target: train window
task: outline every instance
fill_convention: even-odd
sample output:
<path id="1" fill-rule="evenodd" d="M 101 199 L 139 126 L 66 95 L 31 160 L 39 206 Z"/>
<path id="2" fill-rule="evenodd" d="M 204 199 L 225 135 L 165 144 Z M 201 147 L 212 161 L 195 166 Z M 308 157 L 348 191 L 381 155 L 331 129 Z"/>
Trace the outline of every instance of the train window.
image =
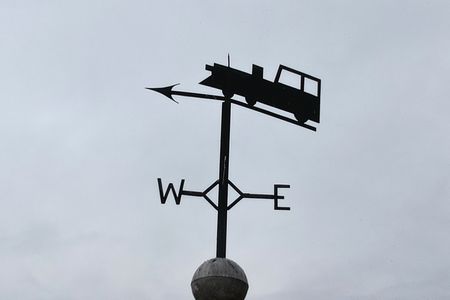
<path id="1" fill-rule="evenodd" d="M 318 82 L 316 81 L 305 77 L 304 80 L 304 92 L 308 93 L 314 96 L 318 96 Z"/>
<path id="2" fill-rule="evenodd" d="M 301 76 L 297 74 L 284 70 L 281 73 L 279 81 L 281 83 L 292 87 L 298 89 L 300 89 L 300 84 Z"/>

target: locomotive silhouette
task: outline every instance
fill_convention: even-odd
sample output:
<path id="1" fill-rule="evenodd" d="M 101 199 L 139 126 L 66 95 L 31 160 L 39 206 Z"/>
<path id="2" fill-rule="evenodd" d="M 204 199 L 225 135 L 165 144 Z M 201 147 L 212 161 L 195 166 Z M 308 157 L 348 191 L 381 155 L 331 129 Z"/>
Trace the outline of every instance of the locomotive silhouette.
<path id="1" fill-rule="evenodd" d="M 211 71 L 211 75 L 199 83 L 204 85 L 222 90 L 223 95 L 227 98 L 231 98 L 236 94 L 244 97 L 248 105 L 253 106 L 259 102 L 293 114 L 299 123 L 303 124 L 309 120 L 320 123 L 320 96 L 321 80 L 315 77 L 283 65 L 279 66 L 276 76 L 273 82 L 267 80 L 263 78 L 263 68 L 253 64 L 251 74 L 226 66 L 214 62 L 214 66 L 206 65 L 206 70 Z M 295 74 L 300 77 L 298 89 L 280 82 L 280 78 L 283 71 Z M 305 80 L 311 81 L 316 88 L 316 91 L 305 91 Z"/>

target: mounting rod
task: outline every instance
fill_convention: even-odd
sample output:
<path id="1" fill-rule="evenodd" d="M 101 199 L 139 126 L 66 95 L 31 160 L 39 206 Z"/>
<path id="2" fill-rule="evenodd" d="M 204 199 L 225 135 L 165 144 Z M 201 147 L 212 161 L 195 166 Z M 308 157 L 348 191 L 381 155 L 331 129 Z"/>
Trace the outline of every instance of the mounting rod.
<path id="1" fill-rule="evenodd" d="M 231 102 L 227 98 L 222 104 L 221 129 L 220 159 L 219 166 L 219 180 L 218 209 L 217 232 L 217 238 L 216 257 L 222 258 L 226 257 L 227 220 L 228 202 L 228 186 L 229 164 L 230 129 L 231 107 Z"/>

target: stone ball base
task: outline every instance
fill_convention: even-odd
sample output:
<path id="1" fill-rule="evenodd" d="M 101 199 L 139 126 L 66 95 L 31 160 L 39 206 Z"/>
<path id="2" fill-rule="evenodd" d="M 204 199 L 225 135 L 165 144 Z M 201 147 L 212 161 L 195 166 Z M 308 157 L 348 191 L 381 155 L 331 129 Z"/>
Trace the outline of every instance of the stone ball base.
<path id="1" fill-rule="evenodd" d="M 196 300 L 244 300 L 248 290 L 248 282 L 244 271 L 239 265 L 230 259 L 222 258 L 215 258 L 206 261 L 198 268 L 194 274 L 191 284 L 193 294 Z"/>

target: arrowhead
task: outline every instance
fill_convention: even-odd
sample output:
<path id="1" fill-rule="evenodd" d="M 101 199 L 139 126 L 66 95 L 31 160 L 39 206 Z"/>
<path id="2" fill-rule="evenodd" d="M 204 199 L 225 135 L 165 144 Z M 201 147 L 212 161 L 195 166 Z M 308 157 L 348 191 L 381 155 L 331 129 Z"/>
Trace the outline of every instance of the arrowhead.
<path id="1" fill-rule="evenodd" d="M 172 95 L 173 93 L 172 88 L 179 84 L 175 84 L 170 86 L 159 88 L 146 88 L 146 89 L 155 91 L 164 95 L 169 98 L 176 103 L 178 103 L 177 101 L 173 99 Z"/>

